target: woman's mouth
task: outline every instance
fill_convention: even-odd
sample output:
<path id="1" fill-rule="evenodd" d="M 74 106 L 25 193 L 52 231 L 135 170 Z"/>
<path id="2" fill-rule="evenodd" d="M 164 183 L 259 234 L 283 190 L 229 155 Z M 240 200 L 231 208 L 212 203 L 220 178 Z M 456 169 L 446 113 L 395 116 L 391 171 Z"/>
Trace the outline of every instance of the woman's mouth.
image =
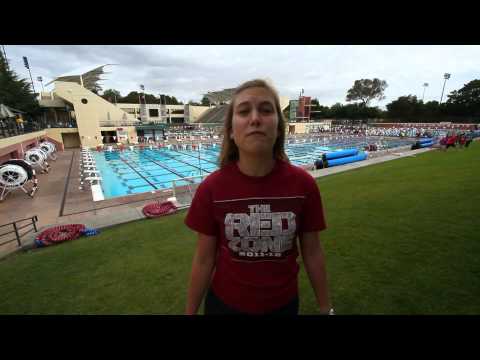
<path id="1" fill-rule="evenodd" d="M 255 131 L 250 133 L 246 136 L 257 135 L 266 136 L 266 134 L 262 132 L 258 131 Z"/>

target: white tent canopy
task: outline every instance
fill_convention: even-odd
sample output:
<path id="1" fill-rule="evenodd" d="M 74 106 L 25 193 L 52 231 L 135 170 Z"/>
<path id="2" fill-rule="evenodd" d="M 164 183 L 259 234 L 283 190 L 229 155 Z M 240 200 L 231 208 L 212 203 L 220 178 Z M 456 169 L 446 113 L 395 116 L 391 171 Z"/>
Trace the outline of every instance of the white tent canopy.
<path id="1" fill-rule="evenodd" d="M 117 64 L 106 64 L 101 66 L 100 66 L 93 69 L 84 67 L 76 69 L 54 79 L 46 84 L 46 87 L 56 81 L 74 82 L 79 84 L 90 90 L 94 90 L 98 91 L 102 89 L 98 82 L 101 80 L 100 76 L 107 73 L 103 70 L 105 66 L 115 65 Z"/>
<path id="2" fill-rule="evenodd" d="M 0 104 L 0 119 L 7 118 L 15 117 L 15 114 L 11 111 L 9 107 L 3 104 Z"/>

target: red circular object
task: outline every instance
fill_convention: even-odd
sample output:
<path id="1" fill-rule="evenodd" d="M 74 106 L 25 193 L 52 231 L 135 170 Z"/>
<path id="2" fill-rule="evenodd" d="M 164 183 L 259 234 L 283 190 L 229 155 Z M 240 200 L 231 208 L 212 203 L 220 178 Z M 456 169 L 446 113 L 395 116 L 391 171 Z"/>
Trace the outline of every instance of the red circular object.
<path id="1" fill-rule="evenodd" d="M 147 204 L 147 205 L 143 207 L 142 211 L 145 216 L 149 218 L 153 218 L 167 215 L 175 213 L 177 211 L 177 207 L 170 201 L 165 201 L 167 202 L 159 203 L 155 203 Z"/>
<path id="2" fill-rule="evenodd" d="M 69 224 L 67 225 L 61 225 L 50 228 L 45 230 L 36 237 L 36 239 L 42 242 L 46 246 L 78 238 L 86 227 L 82 224 Z"/>

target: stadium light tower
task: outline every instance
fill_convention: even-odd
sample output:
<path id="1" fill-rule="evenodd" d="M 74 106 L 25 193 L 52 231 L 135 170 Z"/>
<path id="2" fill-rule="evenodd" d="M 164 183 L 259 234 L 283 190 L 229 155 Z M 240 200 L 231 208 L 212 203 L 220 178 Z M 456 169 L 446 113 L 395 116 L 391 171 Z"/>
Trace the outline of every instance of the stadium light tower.
<path id="1" fill-rule="evenodd" d="M 42 90 L 44 93 L 43 80 L 42 76 L 37 76 L 37 82 L 38 80 L 41 84 Z"/>
<path id="2" fill-rule="evenodd" d="M 143 93 L 139 96 L 140 110 L 140 120 L 142 121 L 146 120 L 146 107 L 145 90 L 145 86 L 142 84 L 139 85 L 139 86 L 142 92 Z M 143 105 L 141 99 L 143 96 Z"/>
<path id="3" fill-rule="evenodd" d="M 447 73 L 445 73 L 444 76 L 444 83 L 441 96 L 440 103 L 441 105 L 442 101 L 444 92 L 446 81 L 450 78 L 451 74 Z"/>
<path id="4" fill-rule="evenodd" d="M 140 91 L 141 89 L 143 94 L 145 88 L 143 84 L 141 84 L 139 85 L 140 89 Z M 143 104 L 141 102 L 141 94 L 139 97 L 139 105 Z"/>
<path id="5" fill-rule="evenodd" d="M 28 58 L 24 56 L 23 57 L 24 65 L 28 70 L 30 75 L 31 81 L 33 92 L 35 95 L 35 89 L 32 76 L 31 74 L 30 67 L 28 60 Z"/>
<path id="6" fill-rule="evenodd" d="M 3 45 L 2 45 L 3 55 L 4 57 L 7 70 L 9 69 L 9 65 L 7 57 L 5 50 L 5 46 Z"/>
<path id="7" fill-rule="evenodd" d="M 422 103 L 424 101 L 424 97 L 426 88 L 427 87 L 430 85 L 428 83 L 424 83 L 423 85 L 424 89 L 422 99 Z"/>
<path id="8" fill-rule="evenodd" d="M 160 100 L 160 104 L 161 118 L 162 122 L 165 121 L 165 123 L 169 123 L 168 122 L 166 114 L 166 95 L 164 94 L 159 94 Z M 163 97 L 163 102 L 162 100 Z"/>

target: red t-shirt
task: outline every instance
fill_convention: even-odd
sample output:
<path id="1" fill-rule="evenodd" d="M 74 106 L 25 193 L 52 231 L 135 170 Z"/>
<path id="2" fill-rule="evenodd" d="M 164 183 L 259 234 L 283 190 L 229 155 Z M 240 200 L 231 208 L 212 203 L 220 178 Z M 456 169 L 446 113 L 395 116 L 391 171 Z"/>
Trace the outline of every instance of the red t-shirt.
<path id="1" fill-rule="evenodd" d="M 281 160 L 277 160 L 273 169 L 268 175 L 261 177 L 253 177 L 243 174 L 236 163 L 232 163 L 209 175 L 198 187 L 185 221 L 186 225 L 197 232 L 217 237 L 217 254 L 216 265 L 211 285 L 214 292 L 224 303 L 237 310 L 249 313 L 263 313 L 275 310 L 287 304 L 298 294 L 298 281 L 297 276 L 299 269 L 297 262 L 298 253 L 296 240 L 299 233 L 324 230 L 326 226 L 320 193 L 314 178 L 304 170 Z"/>

